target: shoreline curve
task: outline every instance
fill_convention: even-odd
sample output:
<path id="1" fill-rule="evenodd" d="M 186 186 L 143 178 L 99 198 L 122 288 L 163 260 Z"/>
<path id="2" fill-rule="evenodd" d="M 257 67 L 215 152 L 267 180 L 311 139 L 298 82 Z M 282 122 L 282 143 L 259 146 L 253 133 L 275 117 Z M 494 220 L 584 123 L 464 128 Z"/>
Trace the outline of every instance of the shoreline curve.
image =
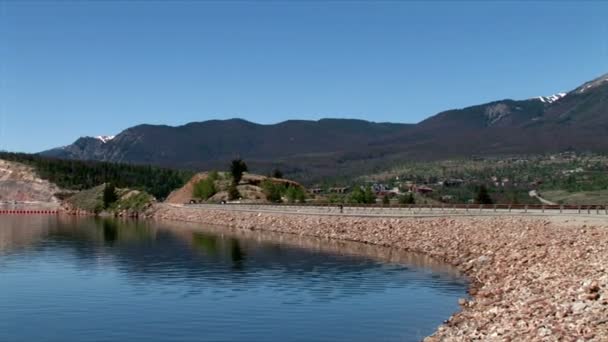
<path id="1" fill-rule="evenodd" d="M 396 218 L 310 215 L 289 213 L 245 212 L 226 209 L 191 208 L 157 204 L 147 216 L 153 219 L 202 223 L 248 230 L 260 230 L 359 242 L 390 247 L 423 254 L 456 267 L 470 282 L 469 293 L 472 298 L 459 300 L 461 311 L 454 314 L 430 336 L 424 341 L 460 341 L 483 340 L 512 341 L 522 340 L 531 341 L 608 341 L 608 227 L 597 224 L 589 225 L 562 219 L 519 217 L 438 217 L 426 218 L 404 217 Z"/>

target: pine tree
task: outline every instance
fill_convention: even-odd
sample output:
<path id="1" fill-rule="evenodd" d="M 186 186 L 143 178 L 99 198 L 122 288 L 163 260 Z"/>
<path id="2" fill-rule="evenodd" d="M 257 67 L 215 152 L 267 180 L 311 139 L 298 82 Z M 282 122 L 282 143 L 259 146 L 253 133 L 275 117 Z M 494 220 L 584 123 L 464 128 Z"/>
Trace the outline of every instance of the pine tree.
<path id="1" fill-rule="evenodd" d="M 114 185 L 111 183 L 106 183 L 103 194 L 103 203 L 104 209 L 108 208 L 119 199 L 116 193 L 116 189 Z"/>
<path id="2" fill-rule="evenodd" d="M 277 178 L 283 178 L 283 173 L 278 169 L 274 169 L 272 173 L 272 177 Z"/>
<path id="3" fill-rule="evenodd" d="M 239 159 L 236 159 L 231 162 L 230 170 L 235 184 L 237 186 L 242 178 L 243 173 L 248 171 L 248 168 L 246 164 L 243 160 Z"/>
<path id="4" fill-rule="evenodd" d="M 240 194 L 235 184 L 236 183 L 231 183 L 228 190 L 228 194 L 229 200 L 237 200 L 240 198 Z"/>
<path id="5" fill-rule="evenodd" d="M 478 190 L 478 192 L 476 198 L 476 202 L 479 204 L 493 204 L 493 201 L 488 192 L 487 188 L 483 185 L 481 185 Z"/>

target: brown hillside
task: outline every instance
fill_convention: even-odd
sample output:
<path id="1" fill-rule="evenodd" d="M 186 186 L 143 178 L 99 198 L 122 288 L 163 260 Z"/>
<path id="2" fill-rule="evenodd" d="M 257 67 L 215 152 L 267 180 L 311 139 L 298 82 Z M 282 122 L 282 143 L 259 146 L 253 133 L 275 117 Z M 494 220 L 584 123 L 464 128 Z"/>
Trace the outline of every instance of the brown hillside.
<path id="1" fill-rule="evenodd" d="M 182 187 L 171 192 L 167 198 L 166 197 L 165 203 L 177 204 L 181 204 L 188 203 L 192 198 L 193 189 L 195 184 L 201 180 L 206 179 L 209 173 L 207 172 L 202 172 L 196 174 Z"/>

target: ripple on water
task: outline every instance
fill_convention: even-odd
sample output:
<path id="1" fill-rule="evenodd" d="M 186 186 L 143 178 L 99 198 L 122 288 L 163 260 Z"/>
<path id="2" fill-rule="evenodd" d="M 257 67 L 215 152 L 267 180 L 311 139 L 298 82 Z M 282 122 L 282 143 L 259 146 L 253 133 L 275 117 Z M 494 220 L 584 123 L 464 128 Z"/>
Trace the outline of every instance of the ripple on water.
<path id="1" fill-rule="evenodd" d="M 365 245 L 258 232 L 235 232 L 225 228 L 143 222 L 120 222 L 108 220 L 30 217 L 0 217 L 0 341 L 100 341 L 286 341 L 416 341 L 429 334 L 458 308 L 456 299 L 465 296 L 467 283 L 452 269 L 419 255 L 405 254 Z"/>

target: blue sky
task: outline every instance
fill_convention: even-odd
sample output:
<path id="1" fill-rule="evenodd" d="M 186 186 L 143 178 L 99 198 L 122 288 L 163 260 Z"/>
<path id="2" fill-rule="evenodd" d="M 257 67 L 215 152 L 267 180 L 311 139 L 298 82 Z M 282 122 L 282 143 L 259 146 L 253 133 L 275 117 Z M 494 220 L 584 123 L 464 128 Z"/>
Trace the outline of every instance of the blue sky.
<path id="1" fill-rule="evenodd" d="M 261 123 L 273 123 L 289 119 L 313 119 L 335 117 L 413 123 L 442 111 L 504 98 L 520 99 L 569 90 L 608 71 L 608 2 L 461 2 L 278 2 L 118 2 L 62 2 L 0 1 L 0 149 L 33 152 L 73 142 L 78 136 L 115 134 L 130 126 L 142 123 L 178 125 L 192 121 L 238 117 Z"/>

